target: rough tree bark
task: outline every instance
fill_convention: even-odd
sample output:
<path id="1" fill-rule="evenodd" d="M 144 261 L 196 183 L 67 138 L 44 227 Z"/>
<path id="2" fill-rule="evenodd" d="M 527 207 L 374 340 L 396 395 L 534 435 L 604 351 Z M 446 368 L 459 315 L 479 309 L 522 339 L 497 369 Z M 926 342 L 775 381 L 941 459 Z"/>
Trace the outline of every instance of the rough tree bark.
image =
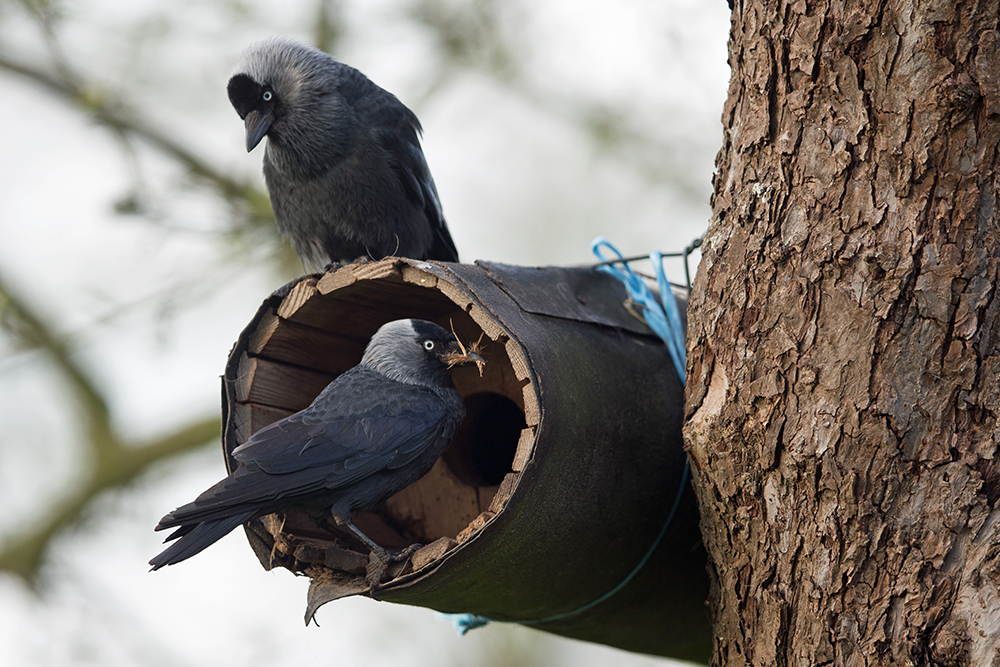
<path id="1" fill-rule="evenodd" d="M 996 288 L 1000 238 L 997 201 L 1000 94 L 1000 39 L 997 0 L 736 1 L 729 50 L 732 76 L 713 200 L 714 213 L 690 307 L 687 440 L 701 509 L 703 534 L 712 562 L 716 665 L 999 665 L 1000 653 L 1000 462 L 995 458 L 1000 434 L 1000 301 Z"/>

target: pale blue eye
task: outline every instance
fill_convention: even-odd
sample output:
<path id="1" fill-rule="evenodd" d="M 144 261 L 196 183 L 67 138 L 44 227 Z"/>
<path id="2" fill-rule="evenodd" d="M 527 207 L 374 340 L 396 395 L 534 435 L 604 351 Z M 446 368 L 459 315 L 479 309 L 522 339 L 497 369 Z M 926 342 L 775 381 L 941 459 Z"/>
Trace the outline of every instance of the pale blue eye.
<path id="1" fill-rule="evenodd" d="M 424 348 L 429 351 L 434 349 L 435 345 L 434 341 L 428 340 L 424 342 Z"/>
<path id="2" fill-rule="evenodd" d="M 262 96 L 263 101 L 267 102 L 271 100 L 273 96 L 272 92 L 268 90 L 265 90 Z"/>

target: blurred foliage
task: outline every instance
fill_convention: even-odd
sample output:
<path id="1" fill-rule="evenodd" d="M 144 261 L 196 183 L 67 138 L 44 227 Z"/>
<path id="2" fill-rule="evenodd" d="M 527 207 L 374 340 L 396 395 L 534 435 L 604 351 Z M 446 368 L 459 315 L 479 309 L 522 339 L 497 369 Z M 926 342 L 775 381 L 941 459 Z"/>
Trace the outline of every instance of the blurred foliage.
<path id="1" fill-rule="evenodd" d="M 330 53 L 336 52 L 337 47 L 344 34 L 344 27 L 340 3 L 333 0 L 320 0 L 317 4 L 314 34 L 313 46 L 323 51 Z"/>
<path id="2" fill-rule="evenodd" d="M 524 56 L 524 43 L 516 39 L 517 32 L 514 28 L 518 4 L 496 0 L 480 0 L 472 2 L 457 2 L 450 0 L 417 0 L 411 11 L 412 18 L 427 28 L 437 43 L 443 62 L 448 68 L 468 68 L 480 70 L 510 85 L 518 79 L 520 69 L 517 54 Z M 448 73 L 443 71 L 439 77 L 444 78 Z"/>
<path id="3" fill-rule="evenodd" d="M 65 326 L 40 314 L 41 310 L 20 295 L 0 276 L 0 325 L 17 353 L 33 350 L 41 352 L 53 363 L 66 386 L 70 387 L 89 464 L 71 490 L 53 499 L 43 516 L 0 545 L 0 568 L 35 584 L 47 546 L 58 531 L 79 520 L 88 504 L 105 490 L 129 483 L 158 461 L 201 446 L 217 437 L 221 430 L 219 418 L 204 419 L 178 425 L 169 432 L 149 442 L 136 442 L 118 432 L 111 419 L 108 397 L 77 357 L 73 339 L 61 333 Z M 232 243 L 248 233 L 258 235 L 262 229 L 274 236 L 273 218 L 267 193 L 249 183 L 239 181 L 205 160 L 176 137 L 161 129 L 129 103 L 126 91 L 110 89 L 75 70 L 63 47 L 59 34 L 66 14 L 64 4 L 56 0 L 20 0 L 20 5 L 43 39 L 47 52 L 47 64 L 15 55 L 8 49 L 0 50 L 0 71 L 31 81 L 108 129 L 128 154 L 133 141 L 142 140 L 184 168 L 200 187 L 210 190 L 230 203 L 234 214 L 227 241 Z M 133 214 L 143 212 L 142 198 L 131 192 L 116 203 L 117 212 Z M 298 266 L 298 261 L 285 244 L 275 242 L 275 263 L 287 269 Z M 10 15 L 0 15 L 0 19 L 10 20 Z"/>
<path id="4" fill-rule="evenodd" d="M 31 308 L 27 302 L 14 294 L 0 276 L 0 326 L 7 335 L 11 336 L 20 350 L 40 350 L 53 362 L 72 391 L 79 408 L 80 429 L 83 433 L 91 464 L 74 490 L 53 502 L 45 517 L 4 546 L 0 554 L 0 569 L 14 573 L 33 584 L 46 547 L 56 531 L 79 519 L 87 503 L 103 490 L 128 483 L 154 462 L 201 445 L 219 434 L 221 427 L 218 419 L 202 420 L 182 425 L 175 430 L 151 442 L 132 442 L 117 432 L 112 423 L 107 401 L 94 378 L 78 363 L 72 350 L 72 341 L 56 335 L 57 327 Z"/>

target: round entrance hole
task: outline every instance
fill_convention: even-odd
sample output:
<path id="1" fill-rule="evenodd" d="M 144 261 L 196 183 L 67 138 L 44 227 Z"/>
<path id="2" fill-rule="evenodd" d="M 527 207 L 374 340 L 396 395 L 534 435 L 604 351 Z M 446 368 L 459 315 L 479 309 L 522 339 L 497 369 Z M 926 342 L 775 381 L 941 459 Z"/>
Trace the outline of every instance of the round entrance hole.
<path id="1" fill-rule="evenodd" d="M 479 392 L 465 396 L 466 417 L 443 457 L 445 463 L 453 474 L 466 484 L 478 487 L 498 486 L 511 470 L 521 432 L 526 426 L 523 410 L 512 400 L 506 396 L 492 392 Z"/>

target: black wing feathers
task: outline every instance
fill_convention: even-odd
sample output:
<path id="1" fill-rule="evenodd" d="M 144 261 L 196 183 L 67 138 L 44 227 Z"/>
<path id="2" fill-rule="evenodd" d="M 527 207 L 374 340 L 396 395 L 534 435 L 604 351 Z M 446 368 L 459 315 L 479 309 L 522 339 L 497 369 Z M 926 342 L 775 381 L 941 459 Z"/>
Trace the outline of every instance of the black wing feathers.
<path id="1" fill-rule="evenodd" d="M 358 104 L 358 111 L 366 115 L 371 124 L 375 141 L 387 154 L 389 163 L 410 200 L 423 211 L 434 237 L 432 248 L 428 254 L 429 259 L 458 262 L 458 254 L 445 221 L 434 181 L 420 145 L 421 126 L 416 116 L 393 95 L 372 85 L 379 95 L 373 91 L 369 98 Z"/>
<path id="2" fill-rule="evenodd" d="M 446 407 L 433 391 L 415 386 L 406 386 L 406 391 L 400 392 L 398 383 L 366 369 L 354 368 L 341 376 L 335 384 L 336 392 L 324 391 L 311 407 L 258 431 L 247 442 L 233 450 L 233 457 L 245 464 L 255 463 L 262 471 L 271 474 L 285 474 L 325 466 L 332 474 L 341 469 L 353 471 L 370 459 L 386 464 L 393 458 L 395 450 L 418 448 L 440 430 L 439 424 L 447 415 Z M 355 403 L 358 396 L 369 398 L 361 408 Z"/>
<path id="3" fill-rule="evenodd" d="M 195 501 L 179 508 L 162 519 L 157 530 L 197 521 L 214 521 L 237 514 L 251 513 L 283 499 L 342 488 L 381 471 L 397 469 L 411 462 L 442 435 L 447 423 L 447 408 L 432 390 L 409 385 L 401 392 L 398 383 L 366 369 L 357 367 L 345 373 L 331 387 L 334 391 L 325 390 L 311 407 L 258 431 L 247 442 L 233 450 L 233 456 L 242 464 L 228 477 L 201 494 Z M 360 395 L 368 397 L 360 411 L 351 399 Z"/>

